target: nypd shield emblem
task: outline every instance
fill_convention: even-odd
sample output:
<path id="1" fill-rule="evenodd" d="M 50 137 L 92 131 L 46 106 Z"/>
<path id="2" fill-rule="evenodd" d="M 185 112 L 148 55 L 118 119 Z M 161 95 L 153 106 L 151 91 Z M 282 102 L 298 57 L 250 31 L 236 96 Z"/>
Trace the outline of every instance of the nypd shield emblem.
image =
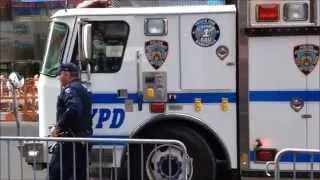
<path id="1" fill-rule="evenodd" d="M 166 41 L 158 40 L 151 40 L 146 42 L 145 43 L 145 53 L 147 58 L 149 62 L 155 69 L 159 69 L 164 63 L 167 57 L 168 53 L 168 44 Z"/>
<path id="2" fill-rule="evenodd" d="M 318 62 L 319 56 L 319 47 L 315 45 L 309 44 L 302 44 L 304 45 L 299 45 L 295 47 L 294 48 L 294 55 L 295 63 L 300 71 L 307 76 L 308 75 L 314 70 Z"/>

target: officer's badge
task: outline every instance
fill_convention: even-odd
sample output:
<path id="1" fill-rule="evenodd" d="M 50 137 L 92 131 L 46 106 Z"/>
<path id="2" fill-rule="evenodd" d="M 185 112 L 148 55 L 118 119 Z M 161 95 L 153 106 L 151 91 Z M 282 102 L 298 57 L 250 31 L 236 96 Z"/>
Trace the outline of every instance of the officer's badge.
<path id="1" fill-rule="evenodd" d="M 305 45 L 301 45 L 294 47 L 294 55 L 295 63 L 300 71 L 307 76 L 308 75 L 313 71 L 316 66 L 318 62 L 319 56 L 319 47 L 315 45 L 309 44 L 303 44 Z"/>
<path id="2" fill-rule="evenodd" d="M 146 42 L 145 43 L 145 53 L 147 58 L 149 62 L 155 69 L 159 69 L 162 66 L 166 59 L 168 54 L 168 44 L 166 41 L 158 40 L 151 40 Z"/>
<path id="3" fill-rule="evenodd" d="M 220 29 L 217 23 L 211 19 L 205 18 L 199 20 L 193 25 L 192 30 L 192 37 L 195 43 L 200 46 L 203 47 L 209 47 L 215 44 L 218 40 L 220 36 Z"/>

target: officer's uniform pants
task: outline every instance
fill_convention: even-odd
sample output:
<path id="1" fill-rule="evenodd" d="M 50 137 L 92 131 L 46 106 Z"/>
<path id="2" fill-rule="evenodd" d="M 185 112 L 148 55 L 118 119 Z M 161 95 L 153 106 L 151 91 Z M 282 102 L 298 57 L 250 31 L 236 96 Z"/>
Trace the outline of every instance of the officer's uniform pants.
<path id="1" fill-rule="evenodd" d="M 80 143 L 75 143 L 75 161 L 76 173 L 76 177 L 75 179 L 73 175 L 74 173 L 74 158 L 73 151 L 74 153 L 73 143 L 63 143 L 55 146 L 53 154 L 49 167 L 49 180 L 86 180 L 87 174 L 87 158 L 86 145 L 84 145 Z M 60 158 L 60 148 L 61 150 L 60 145 L 62 146 L 62 158 Z M 62 170 L 62 179 L 61 176 L 61 171 L 59 170 Z"/>

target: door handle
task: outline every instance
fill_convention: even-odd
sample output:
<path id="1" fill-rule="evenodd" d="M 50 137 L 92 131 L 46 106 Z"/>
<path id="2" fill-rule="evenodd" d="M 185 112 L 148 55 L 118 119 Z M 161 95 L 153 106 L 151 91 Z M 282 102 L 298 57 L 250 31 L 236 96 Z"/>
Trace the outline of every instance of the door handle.
<path id="1" fill-rule="evenodd" d="M 117 97 L 121 99 L 125 99 L 128 98 L 128 90 L 126 89 L 118 89 L 117 92 Z"/>
<path id="2" fill-rule="evenodd" d="M 227 62 L 226 65 L 229 66 L 234 66 L 235 64 L 235 62 Z"/>

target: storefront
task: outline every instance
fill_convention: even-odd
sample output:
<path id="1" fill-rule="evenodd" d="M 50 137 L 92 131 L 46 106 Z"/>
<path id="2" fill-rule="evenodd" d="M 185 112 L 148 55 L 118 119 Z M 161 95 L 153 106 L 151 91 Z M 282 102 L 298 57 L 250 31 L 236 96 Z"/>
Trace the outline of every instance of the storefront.
<path id="1" fill-rule="evenodd" d="M 37 121 L 38 117 L 37 112 L 37 90 L 36 86 L 43 55 L 44 53 L 50 15 L 55 12 L 55 11 L 64 7 L 64 0 L 0 0 L 0 121 L 14 121 L 15 119 L 12 113 L 12 98 L 9 84 L 7 80 L 9 73 L 13 71 L 19 72 L 25 79 L 25 83 L 24 87 L 17 91 L 18 98 L 17 102 L 18 106 L 18 119 L 25 121 Z M 70 7 L 74 7 L 83 0 L 69 0 Z"/>

